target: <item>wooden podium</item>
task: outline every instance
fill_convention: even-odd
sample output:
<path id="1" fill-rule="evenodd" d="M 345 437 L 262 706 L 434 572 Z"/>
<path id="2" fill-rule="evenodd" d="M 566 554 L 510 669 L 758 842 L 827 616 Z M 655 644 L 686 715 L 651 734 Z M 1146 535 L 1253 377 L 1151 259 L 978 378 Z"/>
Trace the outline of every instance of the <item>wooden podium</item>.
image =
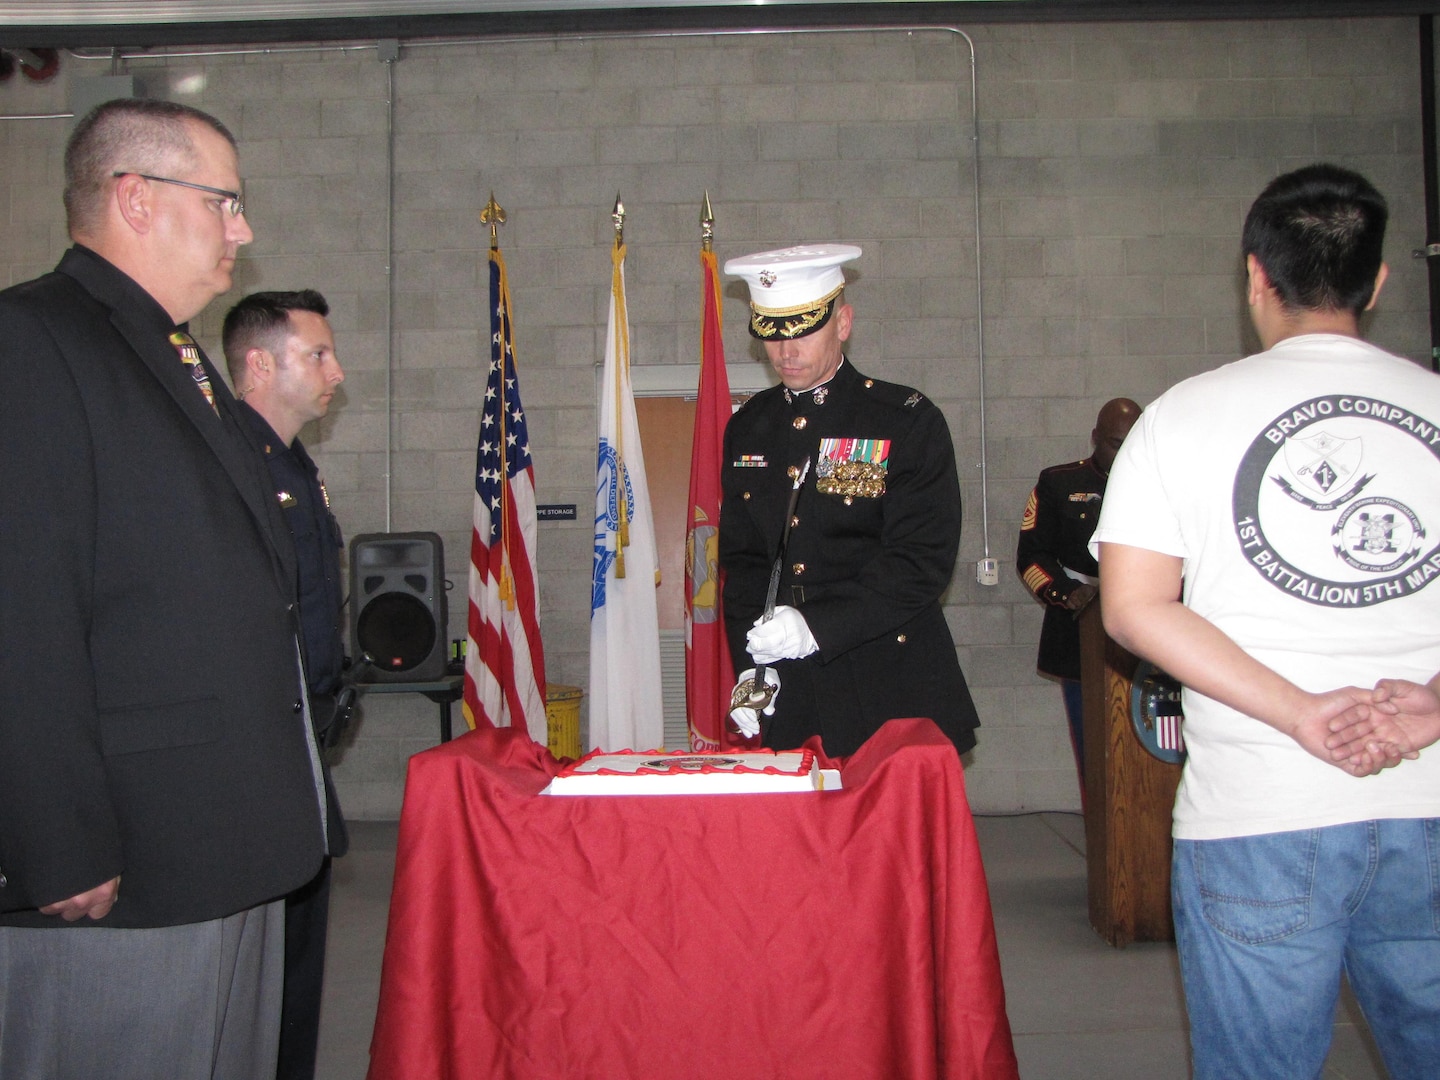
<path id="1" fill-rule="evenodd" d="M 1105 635 L 1098 603 L 1091 603 L 1080 616 L 1084 726 L 1086 811 L 1085 816 L 1090 922 L 1099 935 L 1114 946 L 1123 947 L 1133 941 L 1168 941 L 1174 938 L 1170 897 L 1171 815 L 1182 766 L 1162 762 L 1147 752 L 1133 733 L 1130 716 L 1132 680 L 1140 660 Z"/>

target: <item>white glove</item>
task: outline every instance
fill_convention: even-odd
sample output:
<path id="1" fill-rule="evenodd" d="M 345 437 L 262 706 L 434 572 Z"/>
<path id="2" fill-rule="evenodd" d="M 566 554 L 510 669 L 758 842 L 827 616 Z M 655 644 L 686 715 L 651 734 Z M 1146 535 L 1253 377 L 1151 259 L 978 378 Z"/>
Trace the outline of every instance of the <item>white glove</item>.
<path id="1" fill-rule="evenodd" d="M 752 683 L 755 675 L 755 668 L 749 668 L 742 672 L 732 693 L 732 707 L 729 713 L 729 717 L 741 734 L 748 739 L 759 733 L 759 713 L 756 709 L 744 705 L 743 702 L 749 698 L 749 688 L 745 684 Z M 780 686 L 780 679 L 773 669 L 766 668 L 764 682 L 772 691 L 767 705 L 760 711 L 767 716 L 774 714 Z"/>
<path id="2" fill-rule="evenodd" d="M 748 653 L 757 664 L 769 664 L 781 659 L 798 659 L 818 651 L 818 645 L 803 616 L 797 609 L 789 606 L 777 606 L 769 620 L 762 617 L 755 622 L 747 635 Z"/>

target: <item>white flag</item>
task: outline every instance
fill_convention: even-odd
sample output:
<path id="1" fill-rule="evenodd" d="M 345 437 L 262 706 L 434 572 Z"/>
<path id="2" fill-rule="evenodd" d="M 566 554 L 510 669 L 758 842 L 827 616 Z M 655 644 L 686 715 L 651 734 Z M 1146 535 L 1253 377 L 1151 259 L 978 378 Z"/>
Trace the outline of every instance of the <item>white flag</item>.
<path id="1" fill-rule="evenodd" d="M 592 579 L 589 748 L 607 750 L 659 748 L 663 743 L 663 718 L 656 590 L 659 574 L 652 516 L 629 369 L 629 339 L 624 284 L 624 245 L 617 244 L 612 254 L 613 268 L 605 361 L 599 409 L 594 561 Z"/>

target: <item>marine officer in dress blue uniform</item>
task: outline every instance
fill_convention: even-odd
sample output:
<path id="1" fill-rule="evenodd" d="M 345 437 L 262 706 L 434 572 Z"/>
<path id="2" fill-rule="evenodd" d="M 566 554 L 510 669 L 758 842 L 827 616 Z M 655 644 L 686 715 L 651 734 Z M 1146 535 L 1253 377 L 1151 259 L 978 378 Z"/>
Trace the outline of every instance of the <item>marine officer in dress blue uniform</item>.
<path id="1" fill-rule="evenodd" d="M 309 289 L 290 292 L 261 292 L 245 297 L 227 313 L 222 336 L 228 369 L 250 431 L 265 460 L 280 507 L 294 541 L 298 564 L 297 593 L 311 714 L 322 747 L 337 743 L 346 709 L 337 710 L 344 658 L 340 622 L 343 593 L 339 558 L 343 540 L 317 467 L 297 435 L 304 425 L 325 415 L 343 377 L 328 319 L 329 306 L 321 294 Z M 318 877 L 286 898 L 285 977 L 277 1080 L 312 1080 L 315 1071 L 332 860 L 327 856 Z M 324 774 L 332 821 L 331 856 L 343 855 L 348 843 L 327 764 Z"/>
<path id="2" fill-rule="evenodd" d="M 861 256 L 859 247 L 835 244 L 788 248 L 729 260 L 724 271 L 745 278 L 751 297 L 750 333 L 761 341 L 781 384 L 757 394 L 735 413 L 725 430 L 720 538 L 726 628 L 739 679 L 734 720 L 759 732 L 764 746 L 787 750 L 818 734 L 827 754 L 850 755 L 889 718 L 931 717 L 962 752 L 973 748 L 978 720 L 940 604 L 957 556 L 961 524 L 961 501 L 953 447 L 942 412 L 918 391 L 864 376 L 843 355 L 855 315 L 844 299 L 843 265 Z M 765 681 L 779 688 L 767 704 L 743 705 L 757 665 L 770 665 Z M 773 614 L 766 614 L 767 591 L 776 559 L 780 559 L 779 590 Z"/>

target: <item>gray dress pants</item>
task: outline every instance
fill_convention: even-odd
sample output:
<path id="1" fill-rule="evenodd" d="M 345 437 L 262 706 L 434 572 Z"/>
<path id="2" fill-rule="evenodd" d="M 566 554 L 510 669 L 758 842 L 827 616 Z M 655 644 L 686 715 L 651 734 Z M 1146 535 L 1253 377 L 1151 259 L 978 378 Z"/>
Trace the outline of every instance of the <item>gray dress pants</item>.
<path id="1" fill-rule="evenodd" d="M 0 927 L 0 1076 L 8 1080 L 274 1080 L 283 976 L 284 905 L 283 899 L 210 922 L 154 929 L 119 929 L 81 926 L 51 929 Z"/>

